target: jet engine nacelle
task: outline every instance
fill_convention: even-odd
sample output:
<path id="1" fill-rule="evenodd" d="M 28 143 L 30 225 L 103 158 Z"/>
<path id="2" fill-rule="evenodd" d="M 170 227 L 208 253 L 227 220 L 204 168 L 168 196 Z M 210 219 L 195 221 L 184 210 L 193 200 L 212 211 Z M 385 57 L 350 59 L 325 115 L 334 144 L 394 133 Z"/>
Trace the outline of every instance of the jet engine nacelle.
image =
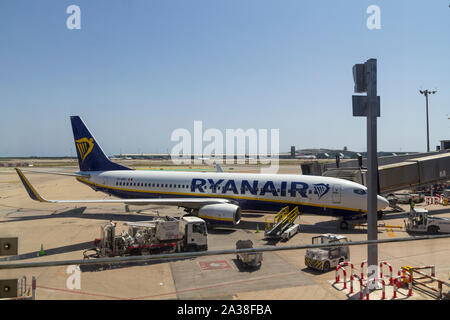
<path id="1" fill-rule="evenodd" d="M 213 204 L 205 205 L 198 210 L 198 217 L 204 219 L 207 223 L 211 224 L 222 225 L 235 225 L 239 223 L 241 216 L 241 212 L 240 207 L 234 204 L 228 204 Z"/>

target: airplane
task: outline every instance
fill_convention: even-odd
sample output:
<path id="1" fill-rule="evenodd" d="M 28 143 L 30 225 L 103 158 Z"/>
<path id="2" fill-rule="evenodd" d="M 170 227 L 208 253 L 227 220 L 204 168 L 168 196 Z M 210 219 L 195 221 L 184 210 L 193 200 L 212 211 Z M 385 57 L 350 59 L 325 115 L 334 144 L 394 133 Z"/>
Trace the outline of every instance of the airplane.
<path id="1" fill-rule="evenodd" d="M 17 173 L 30 197 L 34 200 L 46 203 L 121 203 L 129 205 L 162 205 L 182 207 L 187 213 L 203 218 L 209 225 L 239 225 L 242 212 L 277 212 L 287 206 L 291 208 L 298 207 L 301 212 L 349 217 L 367 212 L 367 188 L 354 182 L 342 179 L 329 177 L 289 174 L 256 174 L 223 172 L 218 164 L 216 172 L 191 172 L 135 170 L 113 162 L 107 157 L 83 121 L 80 116 L 70 116 L 80 172 L 75 173 L 51 172 L 46 173 L 74 176 L 76 180 L 98 191 L 117 197 L 117 199 L 79 200 L 48 200 L 41 196 L 31 184 L 20 169 L 16 168 Z M 377 202 L 377 209 L 379 212 L 388 205 L 388 200 L 378 195 Z"/>

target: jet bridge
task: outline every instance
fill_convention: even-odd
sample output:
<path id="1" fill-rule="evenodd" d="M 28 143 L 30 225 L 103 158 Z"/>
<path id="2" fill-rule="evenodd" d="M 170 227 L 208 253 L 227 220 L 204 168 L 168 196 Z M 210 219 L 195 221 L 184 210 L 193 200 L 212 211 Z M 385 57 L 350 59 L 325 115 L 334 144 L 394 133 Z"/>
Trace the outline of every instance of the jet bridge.
<path id="1" fill-rule="evenodd" d="M 415 188 L 441 182 L 445 182 L 450 180 L 450 153 L 442 153 L 418 158 L 407 159 L 401 162 L 379 166 L 379 193 L 384 194 L 398 190 Z M 335 169 L 330 169 L 324 172 L 323 176 L 335 177 L 345 179 L 366 185 L 366 168 L 337 168 Z"/>

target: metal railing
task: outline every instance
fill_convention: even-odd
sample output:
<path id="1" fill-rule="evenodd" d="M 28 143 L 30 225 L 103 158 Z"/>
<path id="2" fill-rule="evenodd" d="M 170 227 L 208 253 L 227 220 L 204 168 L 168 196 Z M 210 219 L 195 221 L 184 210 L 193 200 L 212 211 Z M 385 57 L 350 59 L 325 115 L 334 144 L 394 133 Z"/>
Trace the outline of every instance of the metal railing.
<path id="1" fill-rule="evenodd" d="M 257 252 L 266 252 L 290 250 L 296 250 L 329 247 L 337 247 L 342 246 L 342 243 L 329 243 L 325 244 L 297 245 L 292 246 L 264 247 L 241 249 L 235 249 L 217 250 L 197 252 L 173 253 L 138 256 L 112 257 L 106 258 L 100 258 L 92 260 L 87 259 L 69 260 L 32 262 L 26 263 L 4 263 L 0 264 L 0 270 L 5 269 L 34 268 L 39 267 L 61 266 L 66 265 L 85 265 L 108 264 L 131 262 L 139 262 L 155 260 L 171 260 L 191 258 L 203 256 L 207 256 L 231 254 Z M 428 240 L 450 238 L 450 234 L 444 235 L 431 235 L 412 237 L 390 239 L 374 240 L 370 240 L 349 242 L 344 245 L 348 246 L 378 244 L 400 242 Z"/>

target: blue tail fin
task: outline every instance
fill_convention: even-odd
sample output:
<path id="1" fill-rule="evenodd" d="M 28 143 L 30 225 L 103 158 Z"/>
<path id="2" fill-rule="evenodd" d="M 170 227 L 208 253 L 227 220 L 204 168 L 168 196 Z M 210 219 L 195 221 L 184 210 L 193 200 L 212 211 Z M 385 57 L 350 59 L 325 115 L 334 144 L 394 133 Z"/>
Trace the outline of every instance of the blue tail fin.
<path id="1" fill-rule="evenodd" d="M 97 171 L 120 170 L 133 170 L 124 166 L 111 162 L 105 154 L 82 120 L 79 116 L 70 116 L 74 136 L 76 151 L 77 153 L 80 171 Z"/>

